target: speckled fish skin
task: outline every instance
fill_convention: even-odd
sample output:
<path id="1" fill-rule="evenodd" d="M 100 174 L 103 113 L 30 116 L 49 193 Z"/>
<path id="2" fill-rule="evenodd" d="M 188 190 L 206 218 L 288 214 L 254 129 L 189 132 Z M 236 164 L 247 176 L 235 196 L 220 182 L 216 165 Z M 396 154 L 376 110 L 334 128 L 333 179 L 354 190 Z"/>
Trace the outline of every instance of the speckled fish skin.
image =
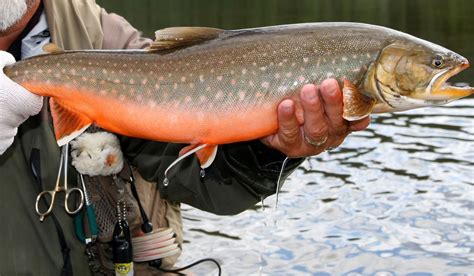
<path id="1" fill-rule="evenodd" d="M 393 40 L 424 42 L 406 34 L 382 27 L 352 23 L 314 23 L 229 31 L 225 31 L 215 39 L 164 54 L 152 53 L 141 51 L 74 51 L 41 56 L 20 61 L 4 70 L 8 76 L 34 93 L 55 98 L 63 105 L 86 116 L 103 128 L 125 135 L 162 141 L 198 144 L 219 144 L 256 139 L 275 132 L 277 128 L 277 104 L 286 98 L 298 99 L 297 94 L 303 85 L 309 83 L 318 83 L 328 78 L 347 79 L 356 84 L 362 82 L 371 63 L 375 61 L 383 47 Z"/>

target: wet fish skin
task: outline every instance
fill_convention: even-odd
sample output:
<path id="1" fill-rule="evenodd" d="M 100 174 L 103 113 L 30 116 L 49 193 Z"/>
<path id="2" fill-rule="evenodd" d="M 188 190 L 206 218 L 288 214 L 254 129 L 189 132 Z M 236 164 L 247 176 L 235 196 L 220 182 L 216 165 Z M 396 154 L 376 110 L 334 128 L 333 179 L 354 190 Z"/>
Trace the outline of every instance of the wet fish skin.
<path id="1" fill-rule="evenodd" d="M 399 81 L 394 77 L 396 66 L 390 70 L 380 70 L 379 58 L 389 45 L 410 45 L 428 56 L 438 52 L 452 59 L 457 59 L 456 68 L 462 67 L 468 61 L 444 48 L 406 34 L 382 27 L 356 23 L 311 23 L 220 32 L 215 38 L 186 47 L 168 48 L 166 52 L 128 51 L 73 51 L 41 56 L 20 61 L 4 70 L 8 76 L 34 93 L 52 97 L 57 105 L 78 114 L 106 129 L 125 135 L 160 141 L 214 145 L 255 139 L 274 133 L 277 129 L 276 107 L 285 98 L 299 99 L 297 93 L 305 83 L 319 83 L 325 79 L 333 77 L 341 81 L 346 79 L 353 87 L 354 93 L 360 92 L 377 106 L 379 111 L 393 111 L 416 107 L 423 104 L 422 96 L 417 105 L 408 104 L 406 99 L 399 100 L 402 92 L 409 98 L 406 91 L 397 91 L 398 87 L 393 87 L 388 93 L 398 101 L 386 101 L 386 89 L 381 89 L 378 80 Z M 426 74 L 419 73 L 420 91 L 430 94 L 427 88 L 435 76 L 433 70 Z M 396 55 L 387 55 L 385 65 L 396 64 Z M 55 125 L 60 124 L 63 119 L 57 118 Z M 400 53 L 398 59 L 408 54 Z M 412 69 L 406 67 L 405 75 Z M 352 105 L 350 101 L 345 103 L 346 107 Z M 410 52 L 409 48 L 400 50 Z M 64 133 L 57 134 L 60 139 Z"/>

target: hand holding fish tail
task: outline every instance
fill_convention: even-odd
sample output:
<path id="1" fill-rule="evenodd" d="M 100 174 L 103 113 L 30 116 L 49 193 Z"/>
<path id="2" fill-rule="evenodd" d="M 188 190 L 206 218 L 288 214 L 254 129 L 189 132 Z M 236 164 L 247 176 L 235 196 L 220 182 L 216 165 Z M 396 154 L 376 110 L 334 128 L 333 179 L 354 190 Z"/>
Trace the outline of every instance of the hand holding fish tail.
<path id="1" fill-rule="evenodd" d="M 365 118 L 357 121 L 349 122 L 343 119 L 342 115 L 343 111 L 342 93 L 335 79 L 326 80 L 320 85 L 307 84 L 303 87 L 300 94 L 300 101 L 302 106 L 303 116 L 302 125 L 298 119 L 295 104 L 292 100 L 283 100 L 278 107 L 278 114 L 279 128 L 277 133 L 263 138 L 262 141 L 265 145 L 278 150 L 290 157 L 304 157 L 316 155 L 330 148 L 334 148 L 340 145 L 350 132 L 365 129 L 368 125 L 371 119 Z"/>
<path id="2" fill-rule="evenodd" d="M 15 60 L 13 56 L 7 52 L 0 51 L 0 154 L 3 154 L 6 150 L 13 142 L 19 125 L 23 123 L 28 117 L 36 114 L 41 110 L 42 104 L 42 97 L 31 93 L 18 84 L 14 82 L 5 75 L 2 69 L 7 65 L 13 64 Z"/>

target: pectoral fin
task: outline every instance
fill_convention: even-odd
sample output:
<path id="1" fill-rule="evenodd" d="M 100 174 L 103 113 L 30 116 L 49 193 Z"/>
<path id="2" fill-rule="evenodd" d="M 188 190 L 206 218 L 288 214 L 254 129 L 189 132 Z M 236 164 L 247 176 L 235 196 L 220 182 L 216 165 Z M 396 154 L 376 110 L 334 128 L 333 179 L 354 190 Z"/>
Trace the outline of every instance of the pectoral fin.
<path id="1" fill-rule="evenodd" d="M 368 116 L 372 111 L 376 102 L 376 100 L 372 98 L 365 95 L 358 91 L 357 87 L 352 83 L 346 79 L 344 80 L 343 95 L 343 101 L 344 105 L 343 114 L 344 119 L 349 121 L 353 121 L 361 119 Z"/>
<path id="2" fill-rule="evenodd" d="M 172 27 L 170 28 L 166 28 L 155 32 L 156 39 L 150 46 L 147 50 L 151 52 L 172 50 L 190 46 L 195 45 L 208 40 L 211 40 L 217 37 L 225 31 L 221 29 L 212 28 L 204 27 Z"/>
<path id="3" fill-rule="evenodd" d="M 51 97 L 50 101 L 50 105 L 56 139 L 59 146 L 63 146 L 81 134 L 93 123 L 91 119 L 84 115 L 79 113 L 74 110 L 70 108 L 65 104 Z"/>
<path id="4" fill-rule="evenodd" d="M 218 147 L 217 145 L 212 145 L 206 146 L 198 150 L 196 150 L 200 145 L 190 145 L 180 150 L 179 155 L 179 156 L 183 156 L 192 151 L 195 150 L 196 155 L 200 163 L 201 168 L 206 168 L 210 166 L 213 162 L 216 156 Z"/>

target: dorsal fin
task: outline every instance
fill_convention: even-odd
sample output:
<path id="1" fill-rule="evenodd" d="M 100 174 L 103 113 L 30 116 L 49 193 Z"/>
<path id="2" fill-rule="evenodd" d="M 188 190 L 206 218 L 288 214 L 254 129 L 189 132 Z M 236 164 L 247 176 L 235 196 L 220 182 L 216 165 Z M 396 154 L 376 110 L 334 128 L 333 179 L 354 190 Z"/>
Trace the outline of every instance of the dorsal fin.
<path id="1" fill-rule="evenodd" d="M 209 40 L 211 40 L 219 36 L 224 30 L 215 28 L 203 27 L 170 27 L 155 32 L 156 39 L 150 46 L 147 50 L 152 51 L 172 50 L 173 49 L 185 47 L 193 45 Z"/>
<path id="2" fill-rule="evenodd" d="M 65 51 L 57 45 L 53 43 L 49 43 L 45 45 L 44 45 L 42 49 L 43 49 L 43 53 L 44 52 L 47 54 L 60 53 Z"/>

